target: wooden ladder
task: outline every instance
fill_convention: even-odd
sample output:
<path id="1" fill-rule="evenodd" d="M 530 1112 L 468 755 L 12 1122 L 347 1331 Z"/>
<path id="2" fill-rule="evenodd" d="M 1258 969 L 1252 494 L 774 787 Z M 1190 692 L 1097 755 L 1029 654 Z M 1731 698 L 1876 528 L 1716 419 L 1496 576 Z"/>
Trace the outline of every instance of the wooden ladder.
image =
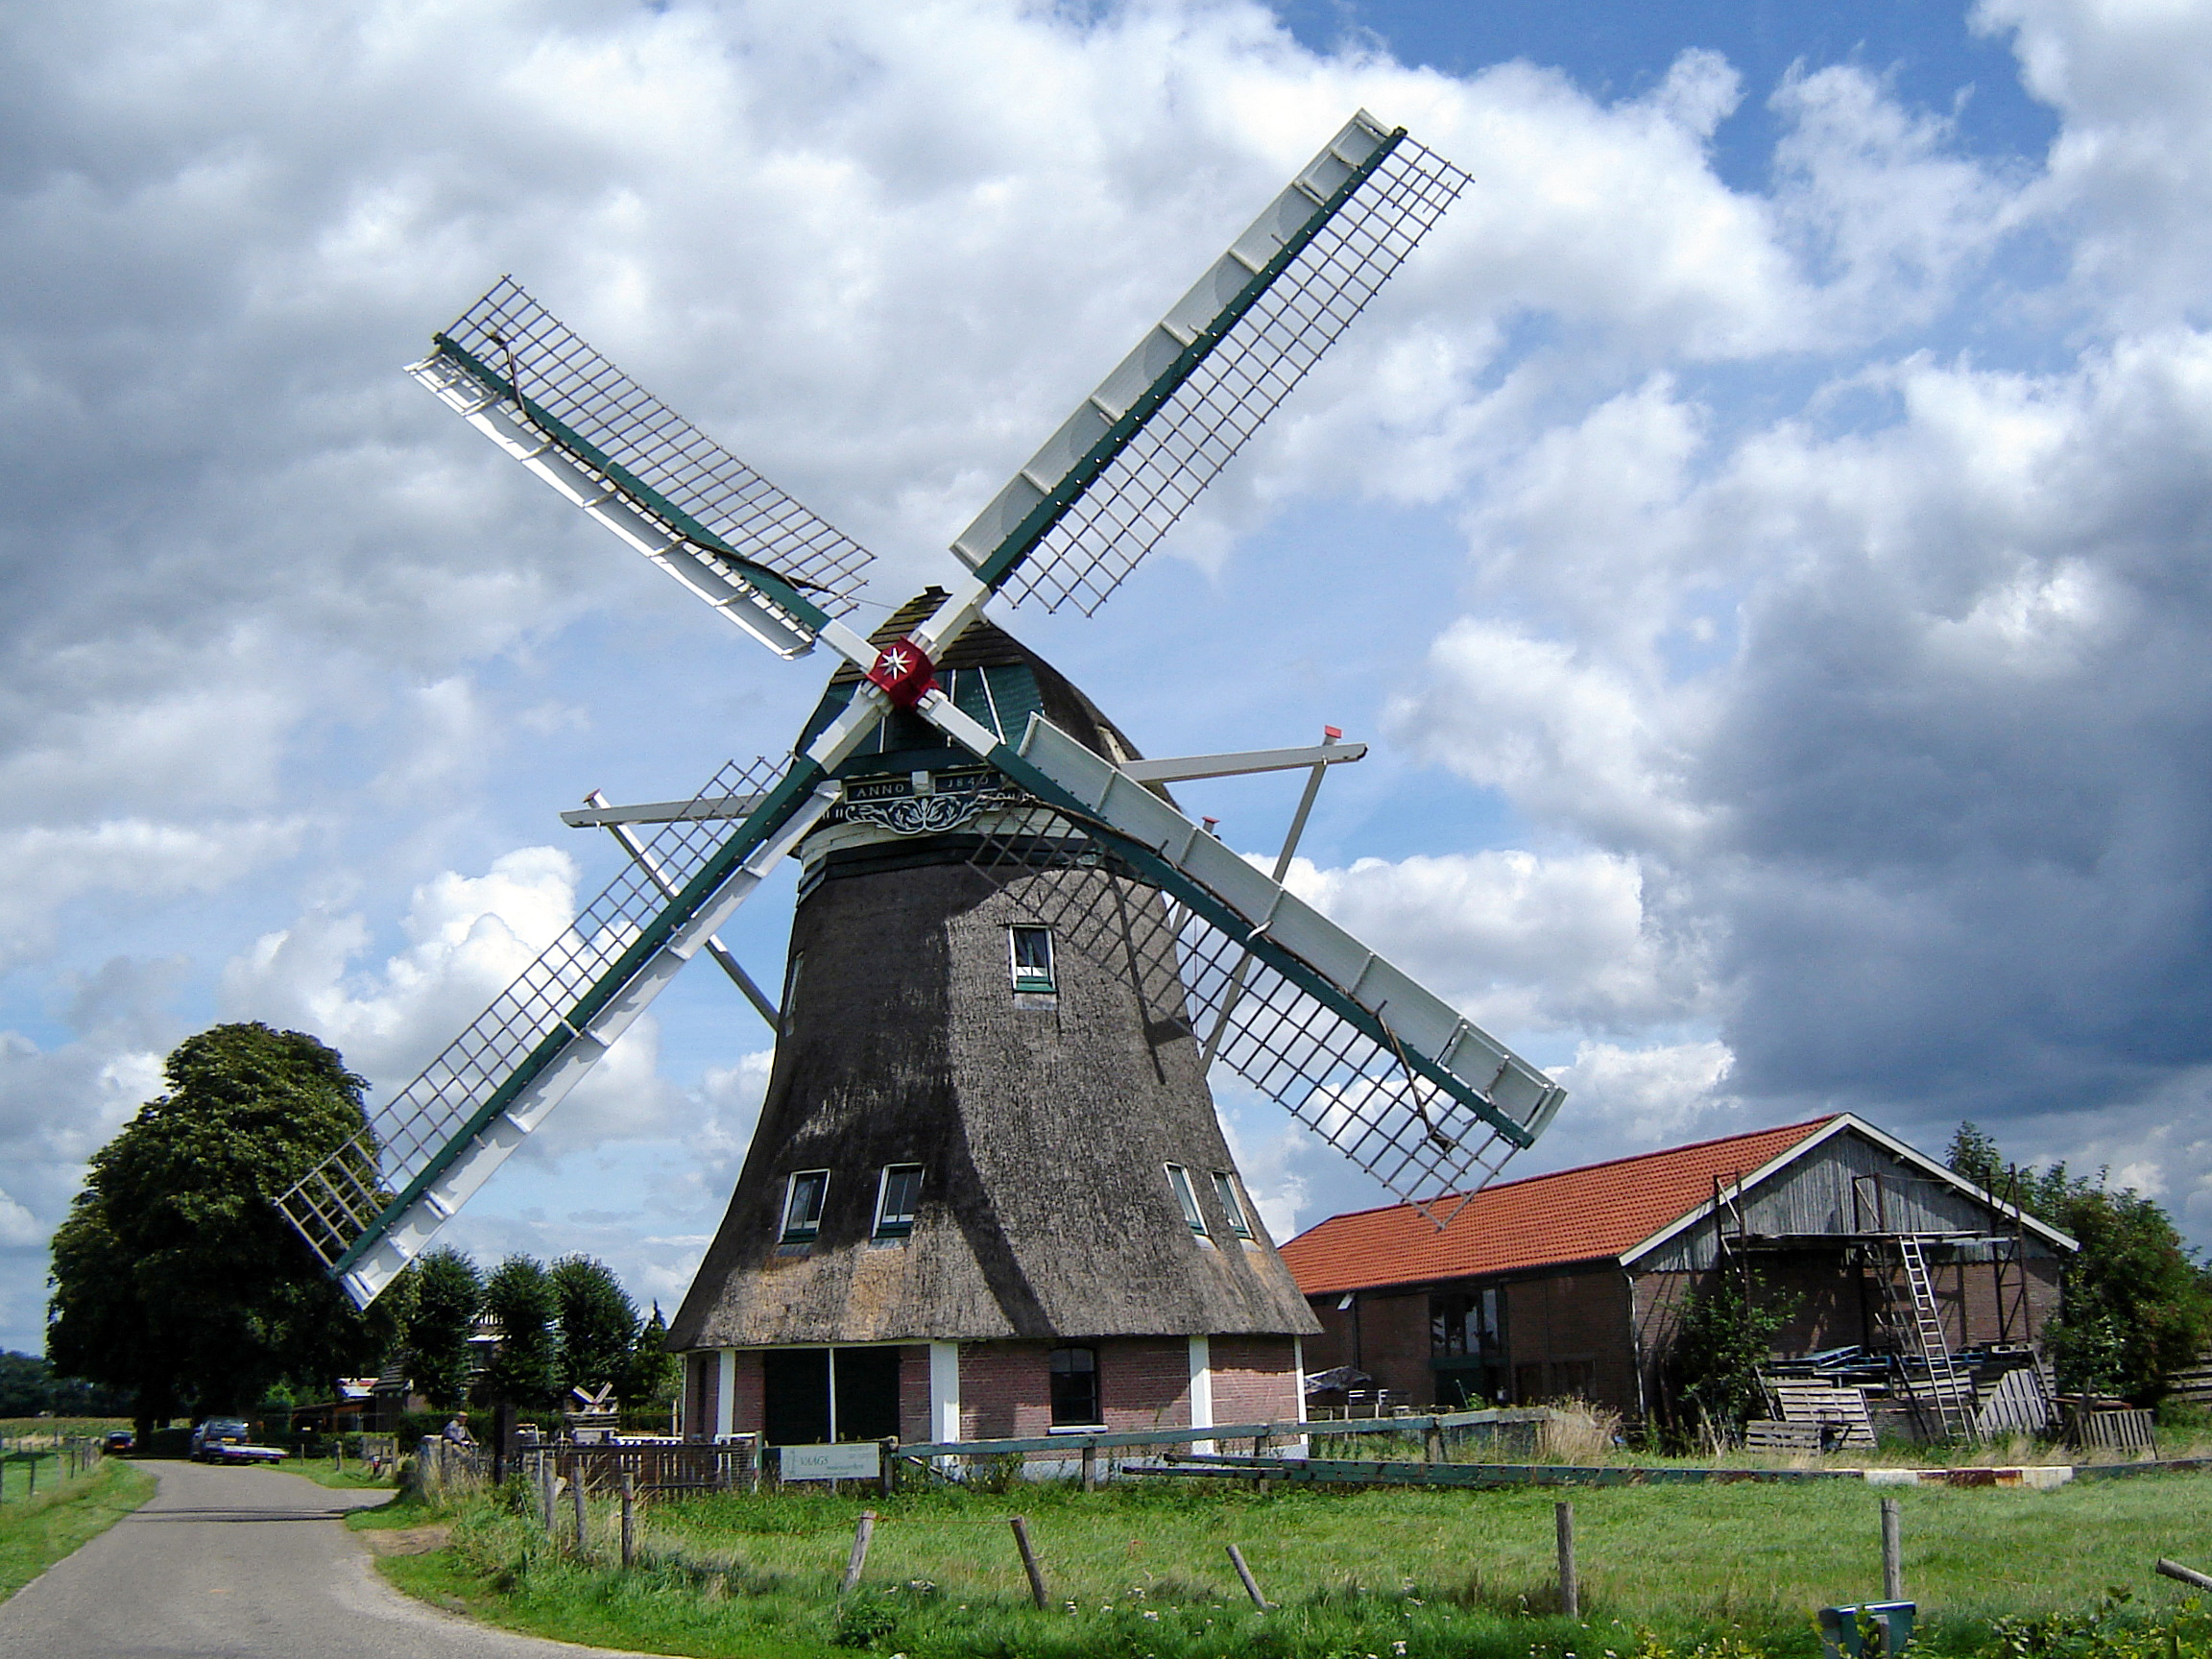
<path id="1" fill-rule="evenodd" d="M 1895 1240 L 1911 1302 L 1911 1327 L 1926 1372 L 1928 1392 L 1936 1410 L 1942 1435 L 1946 1438 L 1972 1438 L 1976 1430 L 1971 1381 L 1961 1376 L 1949 1350 L 1928 1271 L 1922 1240 L 1915 1235 L 1902 1234 Z"/>

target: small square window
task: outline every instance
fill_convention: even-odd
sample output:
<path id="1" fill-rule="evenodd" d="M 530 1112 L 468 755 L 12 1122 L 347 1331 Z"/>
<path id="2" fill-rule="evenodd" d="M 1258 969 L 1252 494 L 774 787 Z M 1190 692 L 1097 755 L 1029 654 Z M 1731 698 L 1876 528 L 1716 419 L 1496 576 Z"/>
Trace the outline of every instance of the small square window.
<path id="1" fill-rule="evenodd" d="M 1096 1351 L 1087 1346 L 1052 1349 L 1049 1358 L 1049 1384 L 1050 1423 L 1054 1427 L 1087 1427 L 1101 1424 Z"/>
<path id="2" fill-rule="evenodd" d="M 1187 1168 L 1176 1165 L 1167 1165 L 1166 1168 L 1168 1180 L 1184 1217 L 1193 1234 L 1201 1239 L 1210 1236 Z"/>
<path id="3" fill-rule="evenodd" d="M 882 1172 L 874 1236 L 878 1238 L 899 1238 L 910 1236 L 916 1215 L 923 1173 L 922 1165 L 889 1165 Z"/>
<path id="4" fill-rule="evenodd" d="M 1253 1231 L 1247 1219 L 1233 1178 L 1227 1171 L 1214 1171 L 1212 1178 L 1219 1206 L 1232 1233 L 1241 1239 L 1253 1238 Z"/>
<path id="5" fill-rule="evenodd" d="M 790 1176 L 782 1221 L 781 1238 L 784 1242 L 811 1241 L 819 1232 L 829 1176 L 827 1169 L 796 1172 Z"/>
<path id="6" fill-rule="evenodd" d="M 1052 934 L 1048 926 L 1016 926 L 1009 928 L 1012 982 L 1016 992 L 1049 993 L 1055 991 Z"/>

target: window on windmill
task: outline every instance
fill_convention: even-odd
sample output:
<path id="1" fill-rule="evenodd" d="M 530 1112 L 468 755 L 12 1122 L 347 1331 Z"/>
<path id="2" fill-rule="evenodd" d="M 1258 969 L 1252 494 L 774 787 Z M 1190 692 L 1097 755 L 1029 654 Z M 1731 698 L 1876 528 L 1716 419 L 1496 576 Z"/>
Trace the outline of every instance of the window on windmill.
<path id="1" fill-rule="evenodd" d="M 1208 1238 L 1209 1233 L 1189 1172 L 1184 1166 L 1170 1164 L 1166 1166 L 1167 1177 L 1184 1217 L 1193 1234 L 1200 1238 Z"/>
<path id="2" fill-rule="evenodd" d="M 882 1170 L 877 1217 L 874 1236 L 878 1238 L 902 1238 L 910 1235 L 916 1216 L 924 1168 L 920 1164 L 888 1166 Z"/>
<path id="3" fill-rule="evenodd" d="M 797 1171 L 790 1176 L 783 1216 L 781 1238 L 784 1242 L 803 1242 L 815 1238 L 819 1231 L 829 1177 L 828 1170 Z"/>
<path id="4" fill-rule="evenodd" d="M 1090 1347 L 1064 1347 L 1049 1352 L 1050 1424 L 1055 1428 L 1097 1426 L 1103 1421 L 1100 1414 L 1096 1351 Z"/>
<path id="5" fill-rule="evenodd" d="M 1056 989 L 1053 967 L 1053 946 L 1051 930 L 1046 926 L 1016 926 L 1009 928 L 1013 988 L 1018 992 L 1050 993 Z"/>
<path id="6" fill-rule="evenodd" d="M 1252 1239 L 1253 1232 L 1239 1198 L 1233 1175 L 1224 1171 L 1214 1171 L 1212 1178 L 1220 1208 L 1232 1233 L 1241 1239 Z"/>

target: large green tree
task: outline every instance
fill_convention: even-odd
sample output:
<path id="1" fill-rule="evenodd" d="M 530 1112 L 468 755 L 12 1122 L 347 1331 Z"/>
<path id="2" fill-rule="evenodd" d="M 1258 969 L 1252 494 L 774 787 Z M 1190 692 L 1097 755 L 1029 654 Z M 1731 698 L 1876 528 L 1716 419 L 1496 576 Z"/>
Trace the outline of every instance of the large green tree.
<path id="1" fill-rule="evenodd" d="M 2104 1170 L 2095 1179 L 2074 1175 L 2063 1163 L 2014 1174 L 1992 1139 L 1969 1121 L 1960 1123 L 1947 1153 L 1951 1167 L 2004 1196 L 2016 1191 L 2022 1208 L 2076 1238 L 2082 1248 L 2064 1267 L 2061 1312 L 2043 1332 L 2060 1390 L 2121 1395 L 2140 1405 L 2155 1405 L 2170 1390 L 2173 1374 L 2195 1366 L 2212 1340 L 2212 1283 L 2160 1205 L 2132 1190 L 2111 1190 Z"/>
<path id="2" fill-rule="evenodd" d="M 201 1412 L 251 1410 L 280 1379 L 325 1390 L 333 1377 L 374 1368 L 406 1297 L 360 1315 L 276 1211 L 273 1200 L 319 1161 L 366 1130 L 362 1080 L 348 1070 L 339 1055 L 311 1036 L 253 1023 L 221 1024 L 184 1040 L 164 1063 L 168 1091 L 144 1107 L 91 1161 L 89 1176 L 53 1242 L 48 1353 L 56 1371 L 132 1390 L 141 1426 L 186 1407 Z"/>
<path id="3" fill-rule="evenodd" d="M 639 1328 L 616 1390 L 622 1405 L 634 1407 L 672 1399 L 680 1369 L 678 1359 L 666 1348 L 666 1325 L 657 1302 L 647 1321 Z"/>
<path id="4" fill-rule="evenodd" d="M 506 1259 L 486 1282 L 484 1307 L 497 1326 L 498 1342 L 490 1366 L 479 1386 L 488 1403 L 505 1402 L 529 1408 L 551 1407 L 561 1390 L 560 1303 L 552 1279 L 536 1260 L 518 1253 Z"/>
<path id="5" fill-rule="evenodd" d="M 556 1259 L 548 1272 L 557 1297 L 561 1353 L 560 1373 L 563 1389 L 581 1387 L 589 1391 L 612 1383 L 620 1391 L 639 1329 L 638 1310 L 606 1263 L 580 1254 Z"/>
<path id="6" fill-rule="evenodd" d="M 448 1245 L 427 1253 L 414 1267 L 415 1294 L 406 1331 L 414 1382 L 435 1409 L 446 1412 L 465 1404 L 473 1378 L 474 1355 L 471 1343 L 484 1304 L 485 1284 L 471 1258 Z"/>

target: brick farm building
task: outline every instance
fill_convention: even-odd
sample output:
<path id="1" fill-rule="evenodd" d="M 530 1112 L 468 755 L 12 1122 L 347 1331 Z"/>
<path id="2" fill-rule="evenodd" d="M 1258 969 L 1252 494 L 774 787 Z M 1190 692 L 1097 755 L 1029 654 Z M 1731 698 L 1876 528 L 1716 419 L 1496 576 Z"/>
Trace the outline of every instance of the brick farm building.
<path id="1" fill-rule="evenodd" d="M 1685 1294 L 1725 1266 L 1750 1266 L 1761 1293 L 1791 1313 L 1774 1345 L 1777 1358 L 1850 1348 L 1896 1352 L 1904 1240 L 1916 1239 L 1950 1350 L 2032 1350 L 2058 1303 L 2060 1268 L 2074 1242 L 1864 1120 L 1846 1113 L 1495 1186 L 1473 1197 L 1440 1232 L 1408 1205 L 1334 1216 L 1288 1242 L 1282 1251 L 1324 1331 L 1304 1345 L 1310 1370 L 1352 1367 L 1399 1405 L 1529 1404 L 1579 1397 L 1637 1419 L 1664 1405 L 1664 1359 Z"/>

